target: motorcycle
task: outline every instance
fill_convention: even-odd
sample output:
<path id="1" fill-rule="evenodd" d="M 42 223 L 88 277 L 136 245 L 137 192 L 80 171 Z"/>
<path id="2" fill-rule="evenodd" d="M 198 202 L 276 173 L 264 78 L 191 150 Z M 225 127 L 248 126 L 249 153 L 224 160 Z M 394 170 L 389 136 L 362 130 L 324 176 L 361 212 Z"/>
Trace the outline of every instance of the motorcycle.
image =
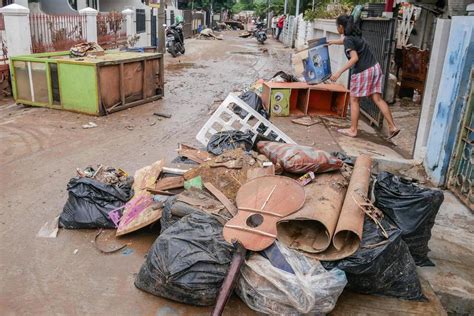
<path id="1" fill-rule="evenodd" d="M 185 52 L 184 42 L 183 25 L 182 27 L 183 21 L 178 23 L 167 27 L 165 32 L 166 36 L 166 49 L 174 58 L 179 54 L 184 54 Z"/>
<path id="2" fill-rule="evenodd" d="M 266 31 L 267 31 L 264 25 L 266 25 L 262 22 L 258 22 L 256 25 L 256 29 L 254 30 L 253 35 L 257 40 L 260 44 L 264 44 L 264 43 L 267 39 Z"/>

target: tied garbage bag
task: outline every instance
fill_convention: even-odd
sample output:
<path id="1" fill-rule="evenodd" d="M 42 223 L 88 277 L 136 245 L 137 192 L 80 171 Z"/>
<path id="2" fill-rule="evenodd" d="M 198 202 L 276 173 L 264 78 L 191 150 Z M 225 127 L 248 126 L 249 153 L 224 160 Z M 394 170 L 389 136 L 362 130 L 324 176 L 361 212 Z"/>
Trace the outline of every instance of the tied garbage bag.
<path id="1" fill-rule="evenodd" d="M 262 100 L 258 94 L 252 91 L 247 91 L 240 95 L 239 94 L 239 98 L 265 118 L 268 120 L 269 116 L 268 112 L 264 108 Z M 238 115 L 242 118 L 245 118 L 247 115 L 249 113 L 238 106 L 235 106 L 233 109 L 234 113 Z"/>
<path id="2" fill-rule="evenodd" d="M 232 245 L 227 243 L 222 236 L 223 226 L 214 216 L 198 211 L 186 216 L 169 227 L 159 236 L 152 246 L 143 265 L 140 270 L 135 281 L 135 287 L 152 294 L 191 305 L 208 306 L 214 304 L 220 288 L 225 277 L 232 257 Z"/>
<path id="3" fill-rule="evenodd" d="M 304 174 L 311 171 L 317 173 L 321 173 L 340 169 L 343 165 L 343 162 L 339 159 L 332 156 L 328 153 L 324 151 L 315 149 L 311 147 L 298 145 L 264 141 L 257 142 L 258 151 L 270 159 L 276 166 L 278 164 L 287 172 Z"/>
<path id="4" fill-rule="evenodd" d="M 90 178 L 82 177 L 71 178 L 67 186 L 69 196 L 61 214 L 59 220 L 59 226 L 68 229 L 93 228 L 116 228 L 112 220 L 108 215 L 108 213 L 124 205 L 127 201 L 131 199 L 134 193 L 132 187 L 133 181 L 133 177 L 128 177 L 127 181 L 112 185 L 101 182 Z"/>
<path id="5" fill-rule="evenodd" d="M 240 131 L 233 130 L 231 131 L 227 131 L 219 132 L 211 136 L 211 137 L 207 146 L 207 151 L 215 155 L 221 155 L 224 151 L 238 148 L 242 148 L 246 151 L 250 151 L 253 146 L 253 141 L 252 139 L 254 135 L 250 130 L 245 133 Z"/>
<path id="6" fill-rule="evenodd" d="M 356 292 L 367 294 L 372 294 L 397 297 L 402 299 L 411 300 L 425 300 L 422 290 L 421 285 L 416 272 L 416 267 L 413 259 L 410 254 L 407 246 L 401 237 L 401 231 L 387 218 L 382 218 L 381 223 L 388 235 L 388 240 L 383 236 L 379 227 L 369 218 L 365 217 L 361 246 L 353 255 L 338 261 L 321 262 L 326 269 L 338 268 L 346 272 L 348 283 L 348 288 Z"/>
<path id="7" fill-rule="evenodd" d="M 327 272 L 317 260 L 306 257 L 299 252 L 287 248 L 280 243 L 275 242 L 293 274 L 277 267 L 268 259 L 256 253 L 246 260 L 241 269 L 241 276 L 238 281 L 236 291 L 239 297 L 251 308 L 257 312 L 274 315 L 290 315 L 311 314 L 309 315 L 328 313 L 335 307 L 338 298 L 347 283 L 344 272 L 336 268 Z"/>
<path id="8" fill-rule="evenodd" d="M 382 172 L 378 176 L 374 186 L 375 205 L 383 211 L 402 231 L 402 238 L 406 243 L 415 262 L 419 266 L 434 266 L 434 264 L 427 256 L 429 251 L 428 244 L 431 237 L 431 230 L 434 225 L 436 216 L 444 199 L 443 193 L 441 190 L 426 188 L 387 172 Z"/>

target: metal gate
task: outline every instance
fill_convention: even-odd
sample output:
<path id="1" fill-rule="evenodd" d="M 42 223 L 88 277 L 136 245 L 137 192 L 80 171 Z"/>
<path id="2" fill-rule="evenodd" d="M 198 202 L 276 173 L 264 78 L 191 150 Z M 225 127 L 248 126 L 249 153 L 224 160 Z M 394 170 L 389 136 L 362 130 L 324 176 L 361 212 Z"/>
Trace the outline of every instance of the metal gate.
<path id="1" fill-rule="evenodd" d="M 151 46 L 157 46 L 157 16 L 155 15 L 154 14 L 155 9 L 152 9 L 151 12 Z"/>
<path id="2" fill-rule="evenodd" d="M 474 212 L 474 196 L 473 192 L 474 176 L 473 172 L 474 156 L 473 146 L 474 144 L 474 118 L 473 114 L 474 102 L 474 70 L 471 73 L 471 89 L 469 97 L 466 104 L 467 106 L 462 123 L 456 146 L 451 162 L 448 183 L 449 189 L 454 193 Z"/>
<path id="3" fill-rule="evenodd" d="M 192 27 L 193 15 L 191 10 L 183 10 L 183 15 L 184 21 L 183 30 L 184 38 L 189 38 L 193 36 Z"/>
<path id="4" fill-rule="evenodd" d="M 386 86 L 388 82 L 390 62 L 394 44 L 395 20 L 392 19 L 368 18 L 366 19 L 362 19 L 360 27 L 362 32 L 362 36 L 368 44 L 374 56 L 381 66 L 384 75 L 382 89 L 382 95 L 385 99 L 386 91 Z M 361 113 L 368 118 L 371 123 L 372 124 L 380 128 L 383 123 L 383 116 L 379 109 L 370 98 L 364 97 L 360 100 Z"/>

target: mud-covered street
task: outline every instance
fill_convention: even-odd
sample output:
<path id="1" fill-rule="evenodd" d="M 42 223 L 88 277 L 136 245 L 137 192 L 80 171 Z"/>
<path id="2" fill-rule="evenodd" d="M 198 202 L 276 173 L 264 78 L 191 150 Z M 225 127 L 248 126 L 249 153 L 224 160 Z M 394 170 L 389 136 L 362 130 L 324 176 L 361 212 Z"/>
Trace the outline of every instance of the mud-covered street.
<path id="1" fill-rule="evenodd" d="M 99 252 L 92 243 L 97 230 L 61 230 L 56 239 L 37 238 L 37 234 L 42 225 L 60 213 L 67 198 L 66 185 L 77 169 L 100 163 L 121 168 L 132 174 L 138 169 L 161 159 L 169 162 L 175 158 L 178 141 L 196 145 L 195 135 L 206 121 L 213 106 L 218 106 L 229 92 L 242 90 L 260 78 L 270 78 L 276 71 L 289 69 L 289 50 L 271 39 L 263 47 L 254 40 L 237 38 L 237 32 L 226 32 L 224 41 L 208 40 L 189 40 L 186 44 L 186 55 L 175 59 L 166 56 L 165 99 L 116 113 L 106 117 L 93 117 L 69 112 L 11 104 L 0 108 L 1 153 L 0 158 L 1 189 L 0 194 L 0 238 L 1 250 L 0 305 L 3 309 L 2 314 L 28 314 L 33 310 L 36 315 L 69 314 L 93 314 L 186 315 L 209 314 L 209 308 L 199 308 L 171 302 L 137 290 L 133 283 L 137 273 L 151 244 L 158 234 L 157 227 L 142 230 L 119 240 L 129 244 L 129 252 L 106 255 Z M 227 308 L 229 314 L 249 315 L 253 313 L 239 300 L 234 298 Z M 171 113 L 173 117 L 160 119 L 152 114 L 157 111 Z M 80 126 L 93 121 L 98 127 L 86 130 Z"/>

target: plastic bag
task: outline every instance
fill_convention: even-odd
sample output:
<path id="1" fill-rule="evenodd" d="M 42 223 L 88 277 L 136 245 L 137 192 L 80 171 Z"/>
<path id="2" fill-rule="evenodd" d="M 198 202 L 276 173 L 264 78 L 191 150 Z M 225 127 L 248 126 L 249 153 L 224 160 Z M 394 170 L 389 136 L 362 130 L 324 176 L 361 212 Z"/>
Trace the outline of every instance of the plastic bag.
<path id="1" fill-rule="evenodd" d="M 223 226 L 214 216 L 198 211 L 184 217 L 164 231 L 157 239 L 152 246 L 143 265 L 140 270 L 135 281 L 135 287 L 155 295 L 188 304 L 203 306 L 213 305 L 215 301 L 222 283 L 225 278 L 232 256 L 232 245 L 226 242 L 222 235 Z"/>
<path id="2" fill-rule="evenodd" d="M 426 257 L 429 251 L 428 244 L 431 237 L 431 230 L 434 225 L 436 216 L 444 199 L 443 193 L 441 190 L 426 188 L 399 177 L 387 172 L 382 172 L 378 176 L 374 186 L 375 205 L 383 211 L 387 216 L 391 218 L 402 231 L 402 237 L 407 244 L 415 261 L 418 266 L 434 266 L 434 263 Z"/>
<path id="3" fill-rule="evenodd" d="M 68 199 L 59 218 L 59 227 L 70 229 L 89 228 L 115 228 L 115 225 L 108 215 L 109 212 L 122 206 L 133 197 L 133 192 L 132 186 L 133 182 L 133 177 L 128 177 L 126 182 L 123 182 L 118 185 L 112 185 L 103 183 L 93 179 L 82 177 L 71 178 L 67 186 L 67 189 L 69 194 Z"/>
<path id="4" fill-rule="evenodd" d="M 293 173 L 306 173 L 311 171 L 317 173 L 327 172 L 340 169 L 344 165 L 342 161 L 321 150 L 317 150 L 311 147 L 292 144 L 288 144 L 273 142 L 260 141 L 257 144 L 258 151 L 266 156 L 275 164 L 281 165 L 285 171 Z"/>
<path id="5" fill-rule="evenodd" d="M 389 237 L 388 240 L 383 236 L 380 229 L 373 221 L 366 217 L 364 223 L 363 236 L 360 248 L 351 256 L 338 261 L 322 262 L 323 266 L 329 269 L 334 268 L 338 268 L 346 272 L 348 283 L 348 288 L 356 292 L 367 294 L 373 294 L 391 296 L 409 300 L 421 300 L 425 299 L 416 271 L 416 267 L 413 259 L 410 254 L 407 246 L 401 237 L 401 231 L 387 218 L 382 219 L 381 222 Z"/>
<path id="6" fill-rule="evenodd" d="M 268 113 L 263 106 L 263 104 L 262 100 L 259 95 L 252 91 L 248 91 L 243 93 L 238 97 L 242 100 L 248 105 L 260 114 L 266 119 L 270 118 Z M 237 106 L 235 106 L 233 110 L 236 114 L 243 118 L 249 113 Z"/>
<path id="7" fill-rule="evenodd" d="M 248 131 L 246 133 L 239 131 L 233 130 L 231 131 L 227 131 L 219 132 L 211 136 L 207 146 L 207 151 L 215 155 L 221 155 L 224 151 L 238 148 L 242 148 L 246 151 L 250 151 L 253 146 L 253 141 L 252 139 L 254 135 L 252 132 Z"/>
<path id="8" fill-rule="evenodd" d="M 241 269 L 241 276 L 238 281 L 236 292 L 241 299 L 251 308 L 262 313 L 276 315 L 292 315 L 328 313 L 335 307 L 338 297 L 342 292 L 347 282 L 344 272 L 337 269 L 326 271 L 317 260 L 308 258 L 296 251 L 287 248 L 276 241 L 275 243 L 295 273 L 290 273 L 273 266 L 269 260 L 256 253 L 246 260 Z"/>
<path id="9" fill-rule="evenodd" d="M 190 190 L 186 190 L 178 195 L 168 198 L 165 203 L 163 209 L 162 216 L 160 220 L 161 228 L 161 233 L 185 216 L 198 211 L 204 211 L 207 213 L 213 213 L 220 222 L 223 223 L 232 218 L 232 216 L 221 203 L 204 190 L 192 189 Z M 181 196 L 185 196 L 192 199 L 202 201 L 201 205 L 191 205 L 177 199 Z"/>

